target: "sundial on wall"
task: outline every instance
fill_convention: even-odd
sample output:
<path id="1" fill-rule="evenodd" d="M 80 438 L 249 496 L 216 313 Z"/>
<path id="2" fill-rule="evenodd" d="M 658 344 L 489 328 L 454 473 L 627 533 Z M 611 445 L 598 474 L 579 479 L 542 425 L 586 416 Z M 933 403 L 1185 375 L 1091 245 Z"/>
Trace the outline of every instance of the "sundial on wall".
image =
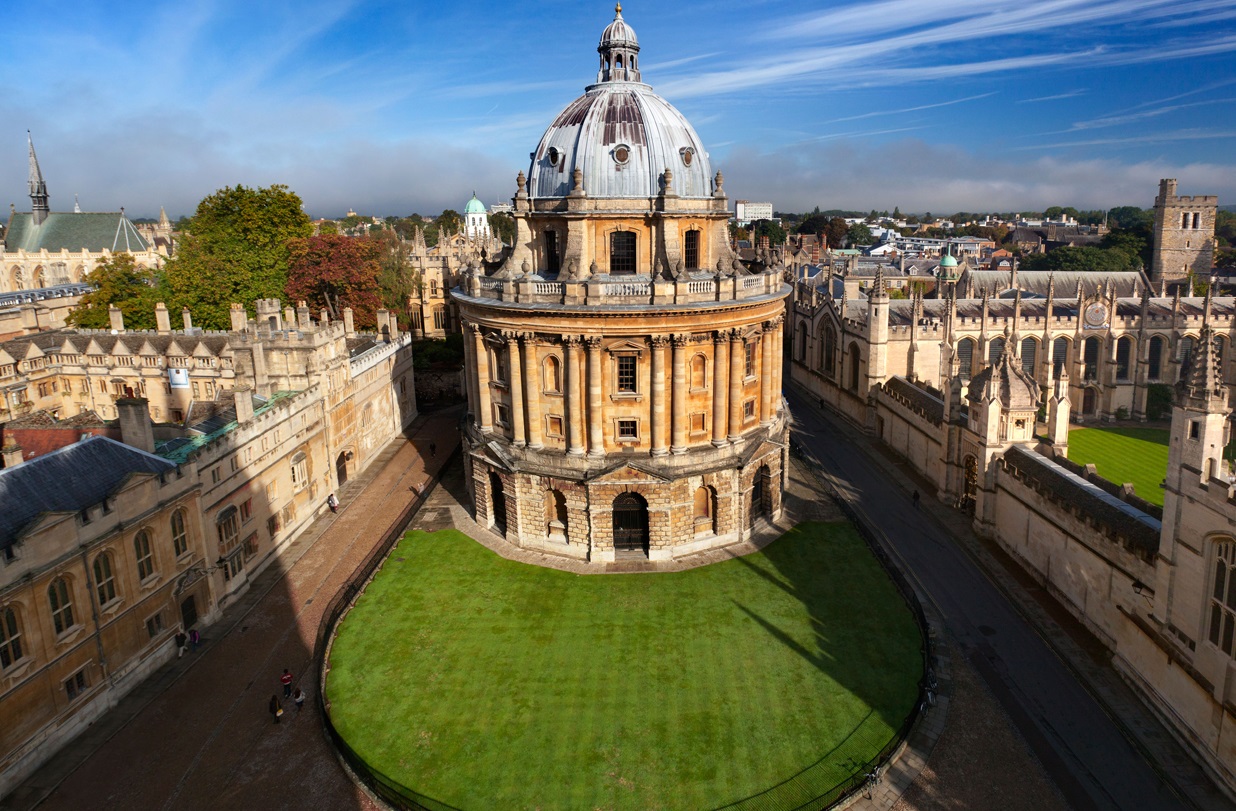
<path id="1" fill-rule="evenodd" d="M 1091 303 L 1085 307 L 1083 314 L 1083 321 L 1085 329 L 1103 329 L 1107 327 L 1108 317 L 1108 306 L 1102 302 L 1097 301 Z"/>

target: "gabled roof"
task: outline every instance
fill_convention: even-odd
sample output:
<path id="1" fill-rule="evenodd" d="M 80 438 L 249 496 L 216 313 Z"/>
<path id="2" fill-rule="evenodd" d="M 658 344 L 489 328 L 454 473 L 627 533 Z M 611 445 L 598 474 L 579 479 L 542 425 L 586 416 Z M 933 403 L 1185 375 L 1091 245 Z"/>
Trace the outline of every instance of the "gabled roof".
<path id="1" fill-rule="evenodd" d="M 22 250 L 35 253 L 46 248 L 49 252 L 86 250 L 96 252 L 107 250 L 114 252 L 142 252 L 150 250 L 147 243 L 123 213 L 50 213 L 41 225 L 34 225 L 31 213 L 13 213 L 5 237 L 5 250 L 11 252 Z"/>
<path id="2" fill-rule="evenodd" d="M 6 505 L 0 512 L 0 550 L 14 544 L 25 529 L 46 513 L 76 513 L 100 502 L 117 491 L 133 474 L 158 474 L 176 470 L 176 465 L 151 454 L 104 437 L 92 437 L 11 468 L 0 470 L 0 504 Z"/>

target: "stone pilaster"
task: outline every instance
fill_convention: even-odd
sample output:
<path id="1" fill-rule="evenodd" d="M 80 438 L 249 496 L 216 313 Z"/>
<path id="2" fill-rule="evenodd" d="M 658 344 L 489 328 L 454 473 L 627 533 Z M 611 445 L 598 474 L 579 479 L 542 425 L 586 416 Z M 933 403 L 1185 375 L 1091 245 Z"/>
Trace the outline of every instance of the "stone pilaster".
<path id="1" fill-rule="evenodd" d="M 732 329 L 729 333 L 730 341 L 729 417 L 729 434 L 728 439 L 730 443 L 736 443 L 741 441 L 743 417 L 742 413 L 743 385 L 745 374 L 745 360 L 744 341 L 741 331 Z"/>
<path id="2" fill-rule="evenodd" d="M 593 457 L 600 457 L 604 455 L 601 367 L 601 338 L 594 336 L 586 338 L 588 367 L 588 456 Z"/>
<path id="3" fill-rule="evenodd" d="M 766 322 L 760 337 L 761 358 L 760 367 L 760 390 L 759 413 L 761 426 L 771 424 L 773 417 L 772 413 L 773 357 L 773 335 L 774 327 L 770 322 Z"/>
<path id="4" fill-rule="evenodd" d="M 511 420 L 513 435 L 513 444 L 517 447 L 524 447 L 526 443 L 523 388 L 520 348 L 520 334 L 516 332 L 504 332 L 503 335 L 507 348 L 509 387 L 511 402 Z"/>
<path id="5" fill-rule="evenodd" d="M 722 447 L 728 444 L 727 437 L 728 412 L 727 408 L 728 396 L 728 338 L 725 331 L 717 331 L 714 335 L 713 376 L 712 382 L 713 390 L 713 433 L 712 444 L 717 447 Z"/>
<path id="6" fill-rule="evenodd" d="M 543 448 L 540 400 L 541 391 L 540 368 L 535 333 L 527 333 L 522 336 L 524 359 L 525 408 L 527 417 L 527 446 L 531 449 Z"/>
<path id="7" fill-rule="evenodd" d="M 482 432 L 487 433 L 492 432 L 493 428 L 489 370 L 489 355 L 482 331 L 474 326 L 474 366 L 476 370 L 477 405 L 478 413 L 476 417 Z"/>
<path id="8" fill-rule="evenodd" d="M 672 429 L 671 452 L 677 454 L 685 453 L 687 449 L 686 435 L 687 431 L 687 416 L 688 388 L 686 368 L 686 358 L 689 335 L 681 334 L 672 336 L 673 355 L 672 390 Z"/>
<path id="9" fill-rule="evenodd" d="M 652 456 L 664 456 L 668 453 L 666 444 L 665 349 L 668 339 L 665 335 L 655 335 L 650 339 L 651 347 L 651 379 L 650 426 L 651 434 Z"/>
<path id="10" fill-rule="evenodd" d="M 566 357 L 566 379 L 565 383 L 568 419 L 568 456 L 584 456 L 584 444 L 582 410 L 582 379 L 579 356 L 580 337 L 576 336 L 563 336 L 564 353 Z"/>

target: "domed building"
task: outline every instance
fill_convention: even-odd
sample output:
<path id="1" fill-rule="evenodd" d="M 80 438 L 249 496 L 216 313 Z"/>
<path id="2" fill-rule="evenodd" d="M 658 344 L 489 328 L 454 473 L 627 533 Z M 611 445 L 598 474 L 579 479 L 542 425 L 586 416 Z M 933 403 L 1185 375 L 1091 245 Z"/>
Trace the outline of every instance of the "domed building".
<path id="1" fill-rule="evenodd" d="M 470 200 L 466 203 L 464 211 L 464 236 L 472 240 L 487 240 L 491 237 L 485 206 L 476 196 L 474 192 Z"/>
<path id="2" fill-rule="evenodd" d="M 750 265 L 739 261 L 728 245 L 728 197 L 695 130 L 680 112 L 641 81 L 638 40 L 619 10 L 600 39 L 598 78 L 553 120 L 532 153 L 529 171 L 519 173 L 513 205 L 517 236 L 495 263 L 470 266 L 453 292 L 464 328 L 469 414 L 463 442 L 477 520 L 519 546 L 601 563 L 629 557 L 665 560 L 745 540 L 761 521 L 779 516 L 788 435 L 781 376 L 783 314 L 789 290 L 779 256 L 764 251 Z"/>

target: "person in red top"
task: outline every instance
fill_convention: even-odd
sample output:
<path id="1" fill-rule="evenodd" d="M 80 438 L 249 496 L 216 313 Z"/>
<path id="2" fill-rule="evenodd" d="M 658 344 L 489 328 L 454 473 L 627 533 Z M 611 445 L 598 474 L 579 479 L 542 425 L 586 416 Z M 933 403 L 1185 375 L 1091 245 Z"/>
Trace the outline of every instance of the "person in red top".
<path id="1" fill-rule="evenodd" d="M 280 681 L 283 686 L 284 697 L 287 698 L 291 696 L 292 690 L 292 686 L 294 679 L 288 668 L 285 668 L 281 677 L 280 676 Z"/>

